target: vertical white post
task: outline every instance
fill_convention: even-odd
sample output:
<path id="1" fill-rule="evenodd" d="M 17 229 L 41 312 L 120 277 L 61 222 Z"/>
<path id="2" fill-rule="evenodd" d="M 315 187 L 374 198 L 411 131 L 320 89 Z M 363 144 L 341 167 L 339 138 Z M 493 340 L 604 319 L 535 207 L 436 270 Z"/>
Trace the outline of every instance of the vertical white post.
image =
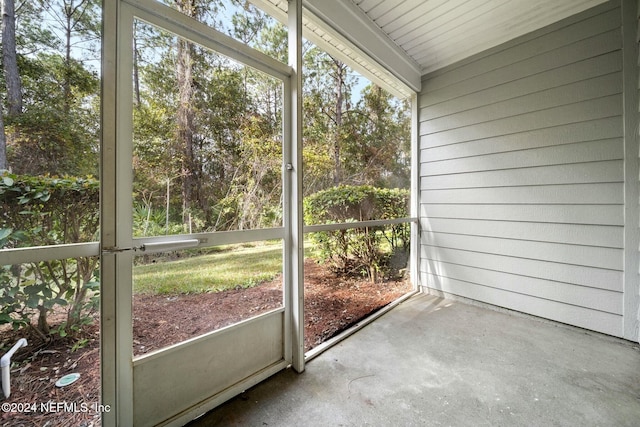
<path id="1" fill-rule="evenodd" d="M 114 247 L 116 243 L 115 236 L 116 222 L 111 208 L 115 201 L 115 171 L 116 163 L 115 134 L 116 98 L 115 94 L 117 45 L 118 0 L 104 0 L 103 5 L 102 56 L 101 124 L 100 177 L 101 186 L 100 201 L 100 233 L 101 247 Z M 101 270 L 100 302 L 101 380 L 101 403 L 111 408 L 109 412 L 102 413 L 102 425 L 108 427 L 117 426 L 117 380 L 115 323 L 116 313 L 116 298 L 115 283 L 116 271 L 114 254 L 101 254 L 100 266 Z"/>
<path id="2" fill-rule="evenodd" d="M 282 172 L 283 192 L 282 198 L 284 235 L 283 246 L 283 271 L 284 275 L 283 292 L 283 301 L 285 308 L 284 316 L 284 360 L 291 364 L 293 349 L 292 343 L 293 317 L 293 289 L 296 285 L 294 277 L 295 267 L 294 269 L 295 252 L 294 237 L 295 223 L 293 219 L 293 209 L 294 199 L 292 189 L 293 175 L 292 143 L 293 139 L 291 122 L 292 116 L 292 85 L 295 80 L 291 77 L 284 81 L 283 104 L 283 142 L 282 146 L 283 158 L 283 168 Z"/>
<path id="3" fill-rule="evenodd" d="M 638 34 L 636 40 L 640 46 L 640 0 L 636 1 L 636 20 L 638 27 Z M 640 47 L 637 53 L 638 55 L 638 60 L 637 65 L 638 63 L 639 68 L 637 72 L 640 73 Z M 638 306 L 637 319 L 640 324 L 640 303 L 639 301 Z M 640 124 L 639 127 L 639 132 L 637 136 L 640 140 Z M 640 296 L 640 282 L 637 286 L 639 287 L 638 292 Z M 640 92 L 640 80 L 637 86 Z M 637 338 L 640 343 L 640 331 Z M 638 112 L 640 116 L 640 104 Z M 639 202 L 639 210 L 640 208 L 640 199 Z M 640 151 L 639 156 L 640 158 Z M 639 249 L 640 252 L 640 246 Z M 639 225 L 640 227 L 640 222 Z M 639 268 L 640 270 L 640 265 Z"/>
<path id="4" fill-rule="evenodd" d="M 102 426 L 133 425 L 133 406 L 131 295 L 132 253 L 119 249 L 130 248 L 132 235 L 131 222 L 131 180 L 132 84 L 131 79 L 132 61 L 131 42 L 133 17 L 122 12 L 125 6 L 120 0 L 104 0 L 103 5 L 102 85 L 101 158 L 100 237 L 101 251 L 101 402 L 111 410 L 102 414 Z"/>
<path id="5" fill-rule="evenodd" d="M 290 276 L 292 281 L 291 292 L 291 308 L 292 368 L 298 372 L 304 371 L 305 364 L 304 359 L 304 249 L 302 191 L 302 49 L 302 0 L 288 0 L 288 56 L 289 64 L 293 69 L 290 97 L 291 101 L 290 131 L 291 139 L 291 198 L 291 251 L 284 255 L 291 257 L 290 263 L 291 267 Z"/>
<path id="6" fill-rule="evenodd" d="M 638 41 L 637 37 L 638 25 L 637 2 L 633 0 L 623 0 L 621 4 L 623 47 L 623 107 L 624 141 L 625 150 L 624 156 L 624 285 L 623 334 L 624 338 L 637 341 L 639 337 L 639 322 L 638 313 L 640 305 L 640 298 L 639 291 L 640 287 L 639 264 L 640 223 L 639 204 L 640 199 L 639 178 L 639 142 L 638 127 L 639 123 L 638 100 Z"/>
<path id="7" fill-rule="evenodd" d="M 411 98 L 411 176 L 410 199 L 410 217 L 417 218 L 417 222 L 411 222 L 410 269 L 410 275 L 414 290 L 420 290 L 420 274 L 419 270 L 420 254 L 420 223 L 419 219 L 420 211 L 420 152 L 418 132 L 419 127 L 418 116 L 419 107 L 417 94 L 413 94 Z"/>

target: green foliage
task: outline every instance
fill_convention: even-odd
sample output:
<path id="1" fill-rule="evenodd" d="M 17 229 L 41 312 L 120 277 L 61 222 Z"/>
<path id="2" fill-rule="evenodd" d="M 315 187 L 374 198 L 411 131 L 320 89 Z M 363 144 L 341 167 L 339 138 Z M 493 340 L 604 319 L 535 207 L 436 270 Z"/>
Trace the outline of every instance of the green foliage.
<path id="1" fill-rule="evenodd" d="M 83 178 L 75 177 L 54 177 L 19 175 L 4 172 L 0 181 L 0 203 L 2 207 L 1 224 L 25 232 L 30 241 L 23 246 L 36 246 L 93 241 L 97 240 L 99 193 L 99 182 L 92 177 Z"/>
<path id="2" fill-rule="evenodd" d="M 99 138 L 98 134 L 99 112 L 98 104 L 99 78 L 96 73 L 86 69 L 82 62 L 71 58 L 66 60 L 62 55 L 54 53 L 40 53 L 35 56 L 20 56 L 21 79 L 23 84 L 23 96 L 24 110 L 22 114 L 7 121 L 8 149 L 8 158 L 13 170 L 21 174 L 88 174 L 97 172 Z"/>
<path id="3" fill-rule="evenodd" d="M 141 203 L 136 203 L 133 208 L 133 237 L 139 237 L 154 236 L 172 234 L 183 234 L 189 232 L 188 227 L 184 224 L 171 221 L 167 223 L 166 218 L 166 209 L 154 209 L 151 204 L 146 205 Z"/>
<path id="4" fill-rule="evenodd" d="M 346 120 L 343 126 L 345 132 L 343 136 L 344 148 L 342 152 L 343 158 L 342 163 L 350 182 L 365 183 L 387 188 L 394 187 L 407 188 L 410 182 L 410 155 L 411 151 L 410 124 L 410 118 L 408 101 L 402 101 L 394 100 L 391 95 L 374 85 L 368 85 L 362 92 L 362 96 L 352 114 L 347 115 Z"/>
<path id="5" fill-rule="evenodd" d="M 388 275 L 393 266 L 389 265 L 389 259 L 399 252 L 407 252 L 409 243 L 409 224 L 396 224 L 388 226 L 362 227 L 314 233 L 311 237 L 319 247 L 321 255 L 326 261 L 330 262 L 334 270 L 341 273 L 350 273 L 354 272 L 365 273 L 374 282 L 381 273 Z M 317 192 L 305 198 L 304 202 L 305 222 L 311 224 L 338 223 L 400 218 L 408 216 L 409 191 L 400 189 L 386 189 L 369 186 L 350 186 L 342 185 Z M 382 250 L 384 241 L 388 244 L 389 250 Z"/>
<path id="6" fill-rule="evenodd" d="M 92 178 L 23 176 L 4 172 L 0 177 L 0 247 L 5 248 L 29 247 L 93 241 L 97 240 L 99 221 L 98 205 L 99 195 L 99 182 Z M 89 312 L 97 308 L 99 288 L 99 279 L 97 273 L 98 258 L 83 258 L 51 260 L 21 265 L 3 266 L 0 275 L 0 323 L 12 323 L 16 327 L 25 325 L 34 314 L 38 313 L 38 330 L 44 335 L 52 332 L 46 316 L 56 305 L 68 307 L 68 314 L 64 329 L 68 332 L 87 318 Z"/>
<path id="7" fill-rule="evenodd" d="M 28 324 L 28 317 L 23 314 L 25 304 L 21 303 L 26 299 L 24 294 L 20 291 L 19 287 L 12 285 L 12 275 L 11 266 L 3 264 L 0 268 L 0 307 L 0 324 L 5 324 L 10 323 L 16 329 L 23 325 Z M 7 228 L 0 228 L 0 249 L 20 239 L 20 236 L 13 229 Z M 7 177 L 3 177 L 3 182 L 13 182 Z"/>
<path id="8" fill-rule="evenodd" d="M 138 70 L 134 96 L 134 204 L 154 205 L 155 212 L 170 210 L 169 222 L 189 224 L 194 232 L 231 230 L 282 226 L 282 161 L 283 97 L 282 82 L 194 44 L 187 49 L 177 49 L 179 37 L 151 25 L 136 21 L 135 61 Z M 407 187 L 409 174 L 409 125 L 407 104 L 397 101 L 377 86 L 370 85 L 358 96 L 354 94 L 358 79 L 343 64 L 315 47 L 305 48 L 304 122 L 303 129 L 304 194 L 308 195 L 338 183 L 366 184 L 384 187 Z M 270 20 L 247 2 L 237 2 L 238 9 L 224 31 L 274 58 L 286 59 L 286 29 Z M 182 85 L 177 68 L 188 51 L 191 85 Z M 187 91 L 190 109 L 181 111 L 181 93 Z M 160 221 L 151 221 L 141 228 L 150 232 Z M 204 10 L 197 10 L 198 19 L 212 19 Z M 200 6 L 213 4 L 209 2 L 197 2 Z M 335 95 L 339 86 L 341 97 Z"/>

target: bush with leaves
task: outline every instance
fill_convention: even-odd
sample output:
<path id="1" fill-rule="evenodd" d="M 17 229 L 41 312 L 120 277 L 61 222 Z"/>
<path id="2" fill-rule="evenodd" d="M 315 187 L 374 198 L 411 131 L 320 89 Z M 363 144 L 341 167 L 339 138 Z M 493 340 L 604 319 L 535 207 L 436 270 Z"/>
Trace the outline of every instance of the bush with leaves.
<path id="1" fill-rule="evenodd" d="M 0 248 L 13 248 L 43 246 L 96 241 L 99 225 L 99 182 L 93 178 L 26 176 L 4 172 L 0 177 Z M 37 330 L 43 337 L 55 332 L 62 336 L 78 329 L 80 325 L 89 320 L 89 312 L 97 307 L 99 287 L 98 257 L 80 257 L 67 259 L 58 259 L 0 267 L 0 324 L 11 323 L 17 328 L 29 324 L 32 316 L 37 315 Z M 67 319 L 53 331 L 46 317 L 56 305 L 67 306 Z"/>
<path id="2" fill-rule="evenodd" d="M 362 227 L 313 233 L 312 238 L 319 247 L 321 255 L 336 272 L 345 274 L 355 272 L 366 274 L 371 281 L 376 281 L 381 273 L 387 275 L 391 272 L 390 259 L 400 253 L 407 253 L 409 245 L 409 224 L 394 224 L 389 226 L 380 226 Z M 320 191 L 305 198 L 304 202 L 305 222 L 309 224 L 326 224 L 400 218 L 408 216 L 408 206 L 409 194 L 408 190 L 378 188 L 366 185 L 360 186 L 341 185 Z M 383 241 L 388 241 L 389 250 L 385 251 L 381 250 Z"/>

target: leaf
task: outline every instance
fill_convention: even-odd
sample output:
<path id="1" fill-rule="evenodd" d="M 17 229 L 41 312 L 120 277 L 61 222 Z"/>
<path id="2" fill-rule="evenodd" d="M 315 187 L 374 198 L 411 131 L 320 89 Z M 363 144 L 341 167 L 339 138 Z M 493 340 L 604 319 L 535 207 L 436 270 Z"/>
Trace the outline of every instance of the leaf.
<path id="1" fill-rule="evenodd" d="M 24 289 L 24 293 L 27 295 L 33 296 L 38 294 L 40 291 L 40 287 L 37 285 L 32 285 L 28 286 L 25 286 Z"/>
<path id="2" fill-rule="evenodd" d="M 11 235 L 13 230 L 10 228 L 0 228 L 0 241 L 7 238 Z"/>
<path id="3" fill-rule="evenodd" d="M 92 282 L 88 282 L 83 286 L 87 289 L 92 290 L 98 290 L 100 286 L 100 282 L 96 281 L 90 281 Z"/>
<path id="4" fill-rule="evenodd" d="M 52 308 L 56 305 L 65 306 L 68 304 L 66 300 L 58 298 L 53 298 L 55 299 L 48 299 L 43 302 L 43 306 L 48 309 Z"/>
<path id="5" fill-rule="evenodd" d="M 25 232 L 20 230 L 13 232 L 13 237 L 17 240 L 26 240 L 27 236 Z"/>
<path id="6" fill-rule="evenodd" d="M 64 306 L 68 305 L 68 301 L 65 300 L 60 298 L 56 298 L 54 299 L 50 301 L 52 301 L 56 304 L 62 306 Z"/>
<path id="7" fill-rule="evenodd" d="M 3 178 L 3 182 L 5 186 L 10 187 L 14 185 L 14 181 L 11 177 L 7 176 L 4 176 Z"/>
<path id="8" fill-rule="evenodd" d="M 35 309 L 38 306 L 40 299 L 38 295 L 30 295 L 26 303 L 27 307 Z"/>

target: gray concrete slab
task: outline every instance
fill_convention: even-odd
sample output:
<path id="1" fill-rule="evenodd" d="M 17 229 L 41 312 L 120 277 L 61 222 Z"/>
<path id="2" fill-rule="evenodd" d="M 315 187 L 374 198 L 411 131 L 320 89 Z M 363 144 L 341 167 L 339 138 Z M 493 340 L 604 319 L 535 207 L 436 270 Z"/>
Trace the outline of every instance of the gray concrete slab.
<path id="1" fill-rule="evenodd" d="M 193 427 L 216 426 L 640 426 L 640 349 L 636 344 L 537 319 L 501 312 L 422 294 L 412 298 L 308 363 L 305 372 L 299 375 L 287 369 L 212 411 L 189 425 Z"/>

